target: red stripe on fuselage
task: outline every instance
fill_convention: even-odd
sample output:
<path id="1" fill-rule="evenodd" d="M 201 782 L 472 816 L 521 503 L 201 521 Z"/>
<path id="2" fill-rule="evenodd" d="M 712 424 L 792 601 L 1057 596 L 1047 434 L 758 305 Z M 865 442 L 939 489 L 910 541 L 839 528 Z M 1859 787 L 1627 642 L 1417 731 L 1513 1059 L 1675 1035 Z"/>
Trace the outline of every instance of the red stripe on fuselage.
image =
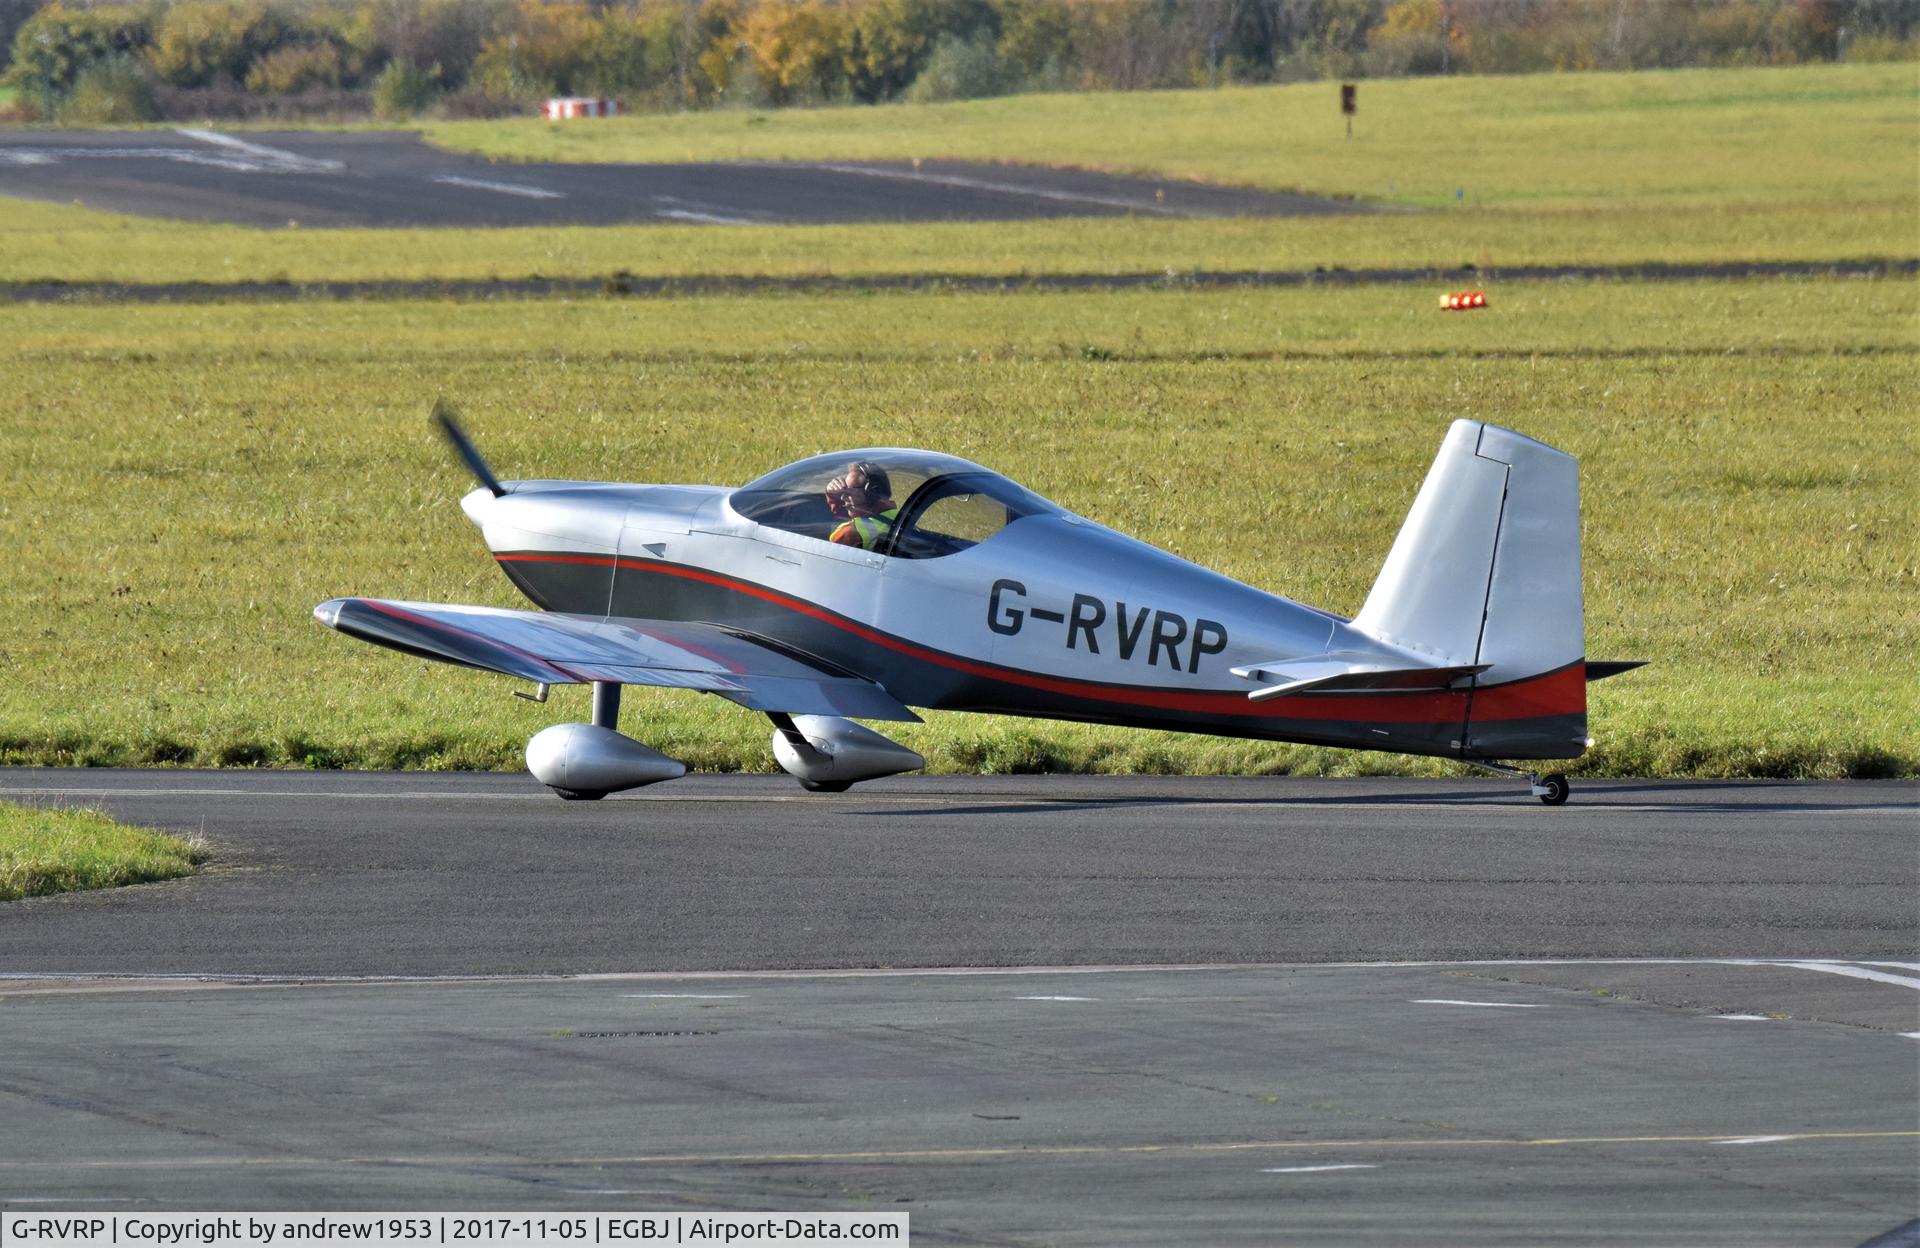
<path id="1" fill-rule="evenodd" d="M 1243 691 L 1187 691 L 1105 683 L 1053 676 L 986 663 L 938 651 L 875 629 L 813 603 L 750 582 L 709 571 L 648 560 L 582 555 L 515 553 L 494 555 L 497 561 L 594 565 L 681 578 L 741 593 L 801 614 L 903 655 L 969 675 L 1077 698 L 1128 706 L 1255 719 L 1358 721 L 1381 723 L 1443 723 L 1462 719 L 1469 690 L 1391 693 L 1303 694 L 1253 703 Z M 1480 722 L 1582 713 L 1586 709 L 1584 663 L 1576 662 L 1549 673 L 1473 690 L 1473 720 Z"/>

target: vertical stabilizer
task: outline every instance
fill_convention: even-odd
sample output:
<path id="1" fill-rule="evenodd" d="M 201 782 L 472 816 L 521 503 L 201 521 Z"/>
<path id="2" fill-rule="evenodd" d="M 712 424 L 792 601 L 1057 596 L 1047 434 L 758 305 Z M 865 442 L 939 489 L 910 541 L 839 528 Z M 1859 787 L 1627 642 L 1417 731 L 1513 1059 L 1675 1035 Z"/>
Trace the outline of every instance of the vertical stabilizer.
<path id="1" fill-rule="evenodd" d="M 1439 665 L 1477 664 L 1495 546 L 1498 539 L 1507 484 L 1508 465 L 1476 454 L 1485 425 L 1460 419 L 1451 426 L 1354 626 L 1378 639 L 1417 653 Z"/>
<path id="2" fill-rule="evenodd" d="M 1476 690 L 1507 685 L 1507 693 L 1476 693 L 1464 753 L 1529 757 L 1528 750 L 1564 747 L 1577 754 L 1584 745 L 1585 681 L 1577 666 L 1584 654 L 1578 467 L 1573 457 L 1515 432 L 1462 419 L 1453 423 L 1354 626 L 1377 639 L 1413 652 L 1437 665 L 1490 664 L 1473 682 Z M 1511 709 L 1513 722 L 1502 728 L 1494 719 Z M 1505 707 L 1524 693 L 1527 706 Z M 1555 680 L 1534 680 L 1570 668 Z"/>

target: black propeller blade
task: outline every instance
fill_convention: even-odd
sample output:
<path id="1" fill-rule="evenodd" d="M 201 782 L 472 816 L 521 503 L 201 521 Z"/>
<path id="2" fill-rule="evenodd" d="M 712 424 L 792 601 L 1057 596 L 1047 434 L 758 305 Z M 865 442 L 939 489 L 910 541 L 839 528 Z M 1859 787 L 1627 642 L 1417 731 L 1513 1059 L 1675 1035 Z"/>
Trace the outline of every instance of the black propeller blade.
<path id="1" fill-rule="evenodd" d="M 452 407 L 442 398 L 436 400 L 430 417 L 459 457 L 478 481 L 496 497 L 503 496 L 507 491 L 493 473 L 465 432 L 457 422 Z"/>

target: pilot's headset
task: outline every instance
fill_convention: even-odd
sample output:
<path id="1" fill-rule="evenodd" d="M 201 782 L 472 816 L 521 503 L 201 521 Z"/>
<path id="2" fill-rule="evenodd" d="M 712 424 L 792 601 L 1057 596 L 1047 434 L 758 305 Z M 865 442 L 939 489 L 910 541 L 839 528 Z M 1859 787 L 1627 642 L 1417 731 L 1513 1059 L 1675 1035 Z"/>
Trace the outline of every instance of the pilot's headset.
<path id="1" fill-rule="evenodd" d="M 871 461 L 859 461 L 850 466 L 849 475 L 857 471 L 864 479 L 863 491 L 869 503 L 876 503 L 891 496 L 890 478 L 885 469 Z"/>

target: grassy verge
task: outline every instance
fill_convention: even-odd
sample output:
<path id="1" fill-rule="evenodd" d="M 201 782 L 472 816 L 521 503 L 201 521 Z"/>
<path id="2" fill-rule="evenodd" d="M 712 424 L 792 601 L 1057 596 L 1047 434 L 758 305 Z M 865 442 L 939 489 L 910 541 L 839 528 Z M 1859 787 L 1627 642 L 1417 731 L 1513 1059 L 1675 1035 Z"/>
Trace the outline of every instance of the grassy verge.
<path id="1" fill-rule="evenodd" d="M 1760 203 L 1443 211 L 1414 215 L 1172 221 L 1131 219 L 843 226 L 645 226 L 522 228 L 490 230 L 263 229 L 141 219 L 65 205 L 0 200 L 0 282 L 288 282 L 556 277 L 761 275 L 783 277 L 937 274 L 1011 276 L 1069 273 L 1113 273 L 1542 265 L 1906 259 L 1916 252 L 1916 211 L 1911 199 L 1886 197 L 1841 203 L 1805 198 Z"/>
<path id="2" fill-rule="evenodd" d="M 176 836 L 121 824 L 101 811 L 89 809 L 41 809 L 0 802 L 0 901 L 36 896 L 169 879 L 190 874 L 202 855 L 188 842 Z"/>
<path id="3" fill-rule="evenodd" d="M 1668 284 L 1538 283 L 1499 286 L 1487 313 L 1440 315 L 1427 291 L 1390 289 L 740 298 L 475 304 L 450 317 L 444 304 L 0 308 L 0 371 L 14 380 L 0 419 L 0 541 L 16 553 L 0 638 L 13 677 L 0 690 L 0 762 L 513 767 L 528 735 L 585 711 L 579 689 L 539 708 L 507 697 L 509 683 L 360 646 L 311 623 L 311 605 L 339 593 L 514 604 L 454 502 L 468 484 L 422 427 L 434 393 L 460 401 L 490 458 L 506 475 L 737 482 L 802 454 L 868 443 L 929 444 L 998 466 L 1066 505 L 1255 584 L 1341 612 L 1357 610 L 1448 420 L 1464 414 L 1510 424 L 1580 455 L 1585 471 L 1590 654 L 1654 660 L 1653 668 L 1595 687 L 1595 773 L 1677 775 L 1913 775 L 1920 766 L 1920 692 L 1906 676 L 1920 631 L 1920 573 L 1914 557 L 1920 443 L 1909 412 L 1920 369 L 1912 333 L 1920 289 L 1911 279 Z M 1274 745 L 946 714 L 902 737 L 943 770 L 1428 771 L 1438 764 Z M 628 715 L 636 735 L 703 768 L 768 768 L 765 721 L 710 698 L 633 690 Z"/>

